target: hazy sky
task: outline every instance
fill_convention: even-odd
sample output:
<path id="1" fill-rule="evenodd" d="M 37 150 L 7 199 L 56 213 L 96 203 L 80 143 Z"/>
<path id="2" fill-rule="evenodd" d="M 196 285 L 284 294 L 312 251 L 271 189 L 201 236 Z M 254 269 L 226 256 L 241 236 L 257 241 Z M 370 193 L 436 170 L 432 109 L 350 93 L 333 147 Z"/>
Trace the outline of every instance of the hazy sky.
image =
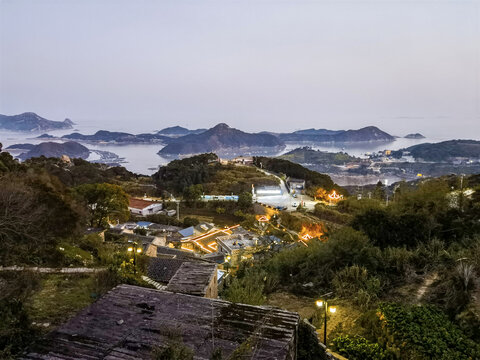
<path id="1" fill-rule="evenodd" d="M 96 122 L 109 130 L 124 129 L 146 131 L 177 124 L 192 128 L 209 127 L 221 121 L 246 131 L 258 130 L 287 131 L 310 127 L 340 129 L 376 125 L 397 136 L 418 130 L 429 136 L 480 138 L 480 1 L 359 1 L 243 0 L 235 1 L 129 0 L 0 0 L 0 113 L 13 114 L 30 111 L 54 120 L 62 120 L 67 116 L 77 123 Z"/>

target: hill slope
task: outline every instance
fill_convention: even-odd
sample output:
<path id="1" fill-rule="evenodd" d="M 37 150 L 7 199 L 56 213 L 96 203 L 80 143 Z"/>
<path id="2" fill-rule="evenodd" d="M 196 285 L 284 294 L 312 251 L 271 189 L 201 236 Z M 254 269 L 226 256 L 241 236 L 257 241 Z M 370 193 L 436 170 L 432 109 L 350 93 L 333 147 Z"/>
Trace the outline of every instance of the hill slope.
<path id="1" fill-rule="evenodd" d="M 70 120 L 66 118 L 63 122 L 57 121 L 47 120 L 32 112 L 28 112 L 17 115 L 9 116 L 0 114 L 0 129 L 15 131 L 29 132 L 42 131 L 56 130 L 63 129 L 71 129 L 74 123 Z"/>
<path id="2" fill-rule="evenodd" d="M 408 151 L 416 159 L 421 159 L 425 161 L 441 162 L 450 160 L 457 157 L 470 158 L 480 158 L 480 141 L 470 140 L 451 140 L 437 143 L 425 143 L 416 145 L 396 151 L 393 155 L 399 158 L 403 152 Z"/>
<path id="3" fill-rule="evenodd" d="M 84 146 L 75 142 L 69 142 L 64 143 L 46 142 L 38 144 L 31 148 L 28 152 L 24 153 L 19 156 L 22 160 L 29 159 L 29 158 L 42 156 L 49 157 L 61 157 L 62 155 L 66 155 L 72 158 L 81 158 L 85 159 L 89 157 L 90 151 Z"/>
<path id="4" fill-rule="evenodd" d="M 302 130 L 291 133 L 278 134 L 279 138 L 285 141 L 300 141 L 323 142 L 336 142 L 340 143 L 359 142 L 386 141 L 392 141 L 396 138 L 374 126 L 369 126 L 356 130 L 340 130 L 336 131 L 321 129 L 317 130 L 313 129 Z"/>
<path id="5" fill-rule="evenodd" d="M 236 129 L 232 128 L 225 124 L 221 123 L 210 129 L 200 134 L 192 134 L 180 137 L 174 140 L 168 145 L 159 151 L 158 154 L 163 155 L 171 155 L 194 154 L 214 152 L 219 153 L 231 151 L 235 152 L 242 151 L 250 151 L 264 148 L 277 149 L 284 148 L 284 143 L 275 136 L 268 134 L 254 134 L 246 133 Z"/>

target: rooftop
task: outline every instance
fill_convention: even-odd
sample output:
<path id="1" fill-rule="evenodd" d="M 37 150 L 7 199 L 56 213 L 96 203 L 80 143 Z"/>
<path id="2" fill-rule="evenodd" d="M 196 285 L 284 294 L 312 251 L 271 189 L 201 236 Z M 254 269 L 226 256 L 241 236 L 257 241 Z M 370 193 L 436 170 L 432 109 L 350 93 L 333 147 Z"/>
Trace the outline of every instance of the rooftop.
<path id="1" fill-rule="evenodd" d="M 230 303 L 226 301 L 173 293 L 127 285 L 120 285 L 109 292 L 99 300 L 83 310 L 73 318 L 38 342 L 23 359 L 37 360 L 54 359 L 58 360 L 85 359 L 152 359 L 152 348 L 165 345 L 178 333 L 185 344 L 195 352 L 194 360 L 209 360 L 214 349 L 221 348 L 224 358 L 229 358 L 235 350 L 247 341 L 254 345 L 254 350 L 244 357 L 251 359 L 266 359 L 289 360 L 295 359 L 296 333 L 299 322 L 298 314 L 273 308 Z"/>
<path id="2" fill-rule="evenodd" d="M 160 204 L 155 202 L 142 199 L 134 198 L 129 198 L 129 206 L 130 208 L 141 209 L 147 208 L 149 206 L 155 204 Z"/>
<path id="3" fill-rule="evenodd" d="M 169 282 L 167 286 L 168 291 L 201 296 L 205 295 L 209 284 L 213 278 L 217 276 L 216 270 L 218 266 L 214 263 L 200 262 L 184 262 Z"/>
<path id="4" fill-rule="evenodd" d="M 227 247 L 230 251 L 233 250 L 244 249 L 248 247 L 252 247 L 256 246 L 258 242 L 258 238 L 254 236 L 250 235 L 236 234 L 229 235 L 218 237 L 217 241 Z"/>
<path id="5" fill-rule="evenodd" d="M 185 258 L 165 258 L 159 257 L 157 258 L 151 258 L 149 262 L 148 269 L 147 273 L 150 278 L 158 282 L 164 283 L 168 283 L 178 270 L 184 262 L 189 260 Z"/>

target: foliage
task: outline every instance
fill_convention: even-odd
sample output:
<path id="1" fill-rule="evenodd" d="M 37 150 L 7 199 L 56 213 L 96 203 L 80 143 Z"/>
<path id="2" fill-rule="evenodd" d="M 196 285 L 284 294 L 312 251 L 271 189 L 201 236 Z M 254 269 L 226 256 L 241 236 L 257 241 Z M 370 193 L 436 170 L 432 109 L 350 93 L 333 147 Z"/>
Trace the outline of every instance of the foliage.
<path id="1" fill-rule="evenodd" d="M 380 281 L 377 277 L 372 277 L 368 275 L 368 270 L 357 265 L 352 265 L 354 266 L 347 267 L 337 272 L 333 279 L 332 283 L 336 296 L 352 299 L 360 307 L 367 308 L 378 299 L 381 290 Z"/>
<path id="2" fill-rule="evenodd" d="M 329 191 L 334 189 L 341 194 L 345 194 L 346 191 L 334 183 L 328 175 L 318 173 L 318 172 L 310 170 L 300 165 L 287 160 L 276 158 L 258 157 L 254 157 L 254 164 L 258 167 L 260 167 L 278 174 L 284 174 L 289 177 L 304 179 L 306 182 L 306 187 L 321 187 Z"/>
<path id="3" fill-rule="evenodd" d="M 348 214 L 342 213 L 337 210 L 332 209 L 320 203 L 316 203 L 314 210 L 314 215 L 323 220 L 343 225 L 348 223 L 351 219 L 351 216 Z"/>
<path id="4" fill-rule="evenodd" d="M 24 174 L 10 173 L 0 179 L 0 232 L 0 264 L 34 264 L 55 263 L 55 258 L 58 253 L 57 244 L 61 238 L 68 238 L 79 233 L 82 216 L 82 210 L 59 181 L 45 173 L 40 172 L 39 174 L 33 173 Z"/>
<path id="5" fill-rule="evenodd" d="M 275 178 L 264 174 L 253 167 L 230 165 L 223 165 L 219 163 L 217 155 L 211 153 L 207 154 L 202 154 L 179 160 L 175 160 L 166 165 L 161 167 L 158 172 L 152 176 L 157 186 L 160 191 L 180 195 L 188 186 L 201 184 L 205 193 L 222 195 L 231 193 L 238 194 L 249 191 L 252 185 L 271 185 L 279 183 Z"/>
<path id="6" fill-rule="evenodd" d="M 480 355 L 480 345 L 467 338 L 458 327 L 451 322 L 439 309 L 432 306 L 417 306 L 403 305 L 395 303 L 383 303 L 379 305 L 378 315 L 384 330 L 384 336 L 382 339 L 386 344 L 386 346 L 393 349 L 402 357 L 409 355 L 415 358 L 448 359 L 467 359 L 478 358 Z"/>
<path id="7" fill-rule="evenodd" d="M 199 224 L 199 220 L 193 217 L 185 217 L 183 220 L 183 224 L 185 227 L 189 227 L 198 225 Z"/>
<path id="8" fill-rule="evenodd" d="M 172 339 L 165 348 L 158 348 L 160 347 L 155 348 L 152 355 L 154 360 L 193 360 L 194 356 L 194 352 L 187 346 L 181 342 L 177 340 Z"/>
<path id="9" fill-rule="evenodd" d="M 31 327 L 29 318 L 22 301 L 15 299 L 0 299 L 0 312 L 2 315 L 2 320 L 0 323 L 0 358 L 5 359 L 13 358 L 18 353 L 26 346 L 31 343 L 32 340 L 35 336 L 35 330 Z"/>
<path id="10" fill-rule="evenodd" d="M 185 188 L 183 193 L 183 197 L 187 202 L 187 204 L 191 205 L 196 203 L 201 197 L 203 193 L 203 187 L 200 183 L 196 185 L 189 185 L 191 186 Z"/>
<path id="11" fill-rule="evenodd" d="M 109 221 L 117 220 L 121 222 L 127 220 L 129 216 L 128 205 L 128 197 L 127 195 L 120 186 L 106 183 L 100 184 L 87 184 L 81 185 L 75 188 L 75 191 L 84 202 L 89 210 L 89 225 L 92 227 L 106 227 Z"/>
<path id="12" fill-rule="evenodd" d="M 265 287 L 264 283 L 266 274 L 263 272 L 248 269 L 245 275 L 235 277 L 232 282 L 226 290 L 224 294 L 224 298 L 229 301 L 236 303 L 239 303 L 255 305 L 262 305 L 265 301 L 264 289 Z"/>
<path id="13" fill-rule="evenodd" d="M 25 161 L 25 165 L 31 169 L 40 169 L 44 170 L 49 174 L 58 178 L 66 186 L 72 187 L 84 184 L 105 183 L 119 184 L 123 182 L 136 180 L 137 176 L 124 168 L 119 166 L 113 167 L 104 164 L 92 163 L 82 159 L 72 159 L 71 162 L 65 162 L 58 158 L 53 158 L 39 157 L 29 159 Z"/>
<path id="14" fill-rule="evenodd" d="M 351 337 L 346 335 L 344 336 L 340 336 L 334 339 L 333 342 L 336 349 L 340 354 L 346 356 L 350 360 L 384 360 L 392 358 L 376 343 L 371 343 L 367 340 L 359 336 Z"/>
<path id="15" fill-rule="evenodd" d="M 238 201 L 237 203 L 239 208 L 243 211 L 248 211 L 252 206 L 252 194 L 249 192 L 244 192 L 239 195 Z"/>
<path id="16" fill-rule="evenodd" d="M 318 339 L 317 334 L 314 328 L 309 324 L 304 321 L 301 321 L 298 328 L 298 332 L 297 336 L 298 340 L 297 351 L 297 360 L 326 360 L 327 358 L 325 350 L 320 346 Z"/>

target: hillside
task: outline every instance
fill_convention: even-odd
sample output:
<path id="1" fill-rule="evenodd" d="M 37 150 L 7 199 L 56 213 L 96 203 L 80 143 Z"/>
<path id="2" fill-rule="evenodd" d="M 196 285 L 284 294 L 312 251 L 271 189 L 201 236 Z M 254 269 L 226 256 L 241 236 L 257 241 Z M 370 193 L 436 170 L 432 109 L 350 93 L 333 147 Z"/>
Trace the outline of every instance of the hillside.
<path id="1" fill-rule="evenodd" d="M 411 133 L 413 134 L 409 134 L 404 137 L 404 138 L 411 139 L 423 139 L 426 137 L 419 133 Z"/>
<path id="2" fill-rule="evenodd" d="M 20 155 L 19 158 L 23 160 L 35 157 L 43 156 L 48 157 L 61 157 L 62 155 L 66 155 L 72 158 L 80 158 L 87 159 L 90 153 L 89 149 L 82 145 L 78 143 L 70 141 L 65 143 L 46 142 L 35 145 L 28 151 Z"/>
<path id="3" fill-rule="evenodd" d="M 308 169 L 301 165 L 285 159 L 264 157 L 254 157 L 254 164 L 258 167 L 265 169 L 277 174 L 283 174 L 288 177 L 304 179 L 306 182 L 307 191 L 315 188 L 320 187 L 328 191 L 335 189 L 344 194 L 344 190 L 333 181 L 328 175 L 319 173 L 319 172 Z"/>
<path id="4" fill-rule="evenodd" d="M 280 156 L 278 158 L 291 161 L 297 163 L 319 164 L 326 165 L 344 165 L 345 163 L 358 161 L 361 159 L 348 155 L 347 153 L 339 152 L 335 153 L 331 152 L 326 152 L 318 150 L 314 150 L 308 147 L 304 147 L 295 149 Z"/>
<path id="5" fill-rule="evenodd" d="M 20 114 L 9 116 L 0 114 L 0 129 L 12 131 L 30 132 L 45 131 L 65 129 L 71 129 L 74 123 L 70 120 L 66 118 L 63 122 L 57 121 L 47 120 L 32 112 L 28 112 Z"/>
<path id="6" fill-rule="evenodd" d="M 297 131 L 293 133 L 288 133 L 278 134 L 279 138 L 285 141 L 306 141 L 313 142 L 346 143 L 355 142 L 392 141 L 396 138 L 374 126 L 369 126 L 356 130 L 342 130 L 336 131 L 321 129 L 318 130 L 312 129 Z"/>
<path id="7" fill-rule="evenodd" d="M 202 154 L 179 160 L 175 160 L 162 167 L 152 176 L 159 190 L 177 194 L 181 194 L 184 189 L 191 185 L 202 185 L 203 191 L 207 194 L 237 194 L 250 191 L 252 184 L 259 185 L 273 185 L 279 182 L 273 177 L 268 176 L 253 167 L 241 167 L 233 165 L 223 165 L 219 163 L 217 155 L 210 153 L 208 154 Z"/>
<path id="8" fill-rule="evenodd" d="M 267 134 L 256 134 L 246 133 L 228 126 L 227 124 L 222 123 L 200 134 L 192 134 L 180 137 L 174 140 L 169 144 L 158 152 L 159 155 L 176 155 L 193 154 L 213 152 L 217 153 L 230 152 L 238 153 L 244 151 L 253 151 L 261 149 L 280 149 L 284 148 L 284 143 L 275 136 Z"/>
<path id="9" fill-rule="evenodd" d="M 470 140 L 452 140 L 436 143 L 427 143 L 416 145 L 393 152 L 395 157 L 400 157 L 404 152 L 408 152 L 417 160 L 437 162 L 445 162 L 453 160 L 455 158 L 462 158 L 475 159 L 480 158 L 480 141 Z"/>
<path id="10" fill-rule="evenodd" d="M 94 143 L 97 142 L 120 143 L 124 144 L 145 143 L 165 143 L 169 141 L 168 137 L 156 134 L 149 134 L 147 133 L 135 135 L 133 134 L 122 132 L 114 132 L 101 130 L 92 135 L 85 135 L 78 133 L 74 133 L 62 136 L 64 137 L 61 138 L 66 139 L 80 141 L 90 142 Z"/>
<path id="11" fill-rule="evenodd" d="M 171 137 L 178 137 L 187 135 L 192 134 L 198 134 L 206 131 L 208 129 L 200 129 L 192 130 L 179 126 L 171 126 L 173 127 L 168 127 L 157 132 L 158 135 L 161 135 Z"/>

